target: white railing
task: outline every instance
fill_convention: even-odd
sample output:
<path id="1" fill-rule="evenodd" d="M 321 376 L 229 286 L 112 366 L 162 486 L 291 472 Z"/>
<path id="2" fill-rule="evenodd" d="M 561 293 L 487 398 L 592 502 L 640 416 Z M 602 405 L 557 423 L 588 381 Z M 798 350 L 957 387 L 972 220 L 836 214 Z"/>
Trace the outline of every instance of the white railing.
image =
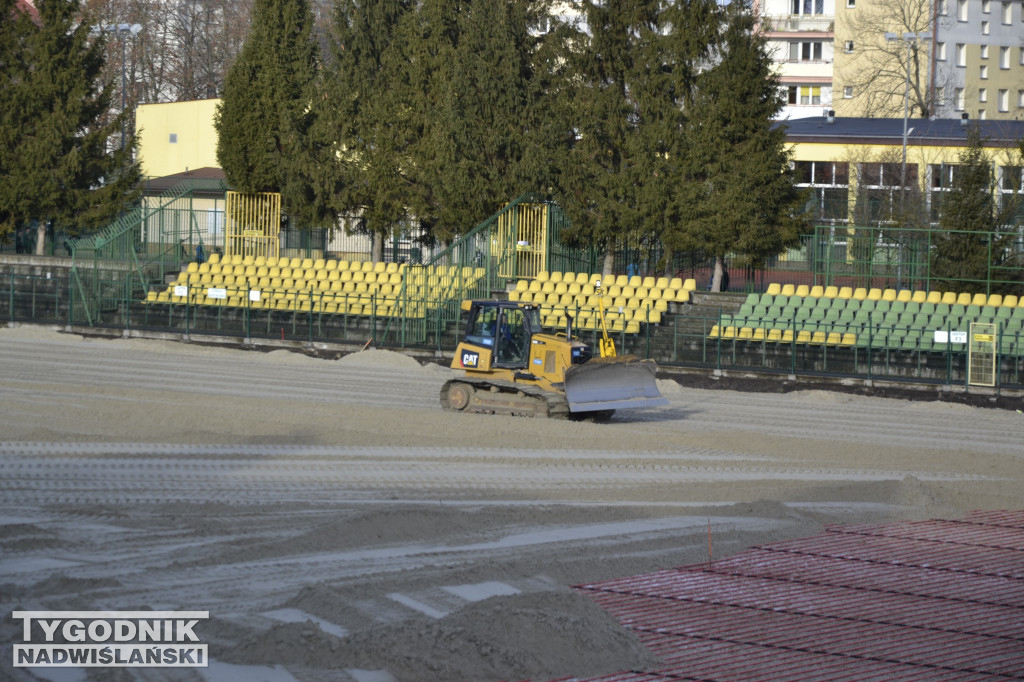
<path id="1" fill-rule="evenodd" d="M 805 32 L 834 32 L 834 17 L 829 15 L 795 15 L 788 15 L 764 16 L 765 31 L 770 32 L 796 31 Z"/>

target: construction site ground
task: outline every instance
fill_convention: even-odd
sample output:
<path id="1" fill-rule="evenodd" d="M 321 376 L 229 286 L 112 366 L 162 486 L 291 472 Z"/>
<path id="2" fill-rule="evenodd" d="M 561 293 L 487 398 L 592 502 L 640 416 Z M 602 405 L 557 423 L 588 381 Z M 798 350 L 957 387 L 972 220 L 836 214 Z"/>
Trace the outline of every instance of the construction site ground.
<path id="1" fill-rule="evenodd" d="M 264 352 L 156 340 L 90 338 L 37 327 L 0 328 L 0 606 L 1 678 L 17 680 L 475 680 L 572 678 L 658 668 L 662 662 L 589 597 L 571 587 L 724 558 L 754 546 L 817 535 L 825 525 L 961 518 L 970 511 L 1024 508 L 1024 402 L 1013 396 L 977 397 L 980 405 L 857 394 L 864 389 L 806 389 L 785 380 L 665 377 L 658 381 L 669 407 L 618 413 L 606 424 L 442 412 L 437 395 L 452 369 L 379 349 L 319 358 L 283 350 Z M 23 635 L 13 610 L 209 610 L 196 632 L 209 647 L 211 665 L 193 669 L 12 668 L 12 647 Z"/>

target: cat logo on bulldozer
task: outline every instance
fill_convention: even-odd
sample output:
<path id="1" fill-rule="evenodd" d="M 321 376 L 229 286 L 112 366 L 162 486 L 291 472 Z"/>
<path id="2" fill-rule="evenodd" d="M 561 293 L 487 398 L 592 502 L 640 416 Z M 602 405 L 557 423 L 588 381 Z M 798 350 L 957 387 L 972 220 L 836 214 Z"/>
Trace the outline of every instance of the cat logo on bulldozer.
<path id="1" fill-rule="evenodd" d="M 469 367 L 476 368 L 479 364 L 479 353 L 471 352 L 464 352 L 462 355 L 462 363 L 463 367 Z"/>

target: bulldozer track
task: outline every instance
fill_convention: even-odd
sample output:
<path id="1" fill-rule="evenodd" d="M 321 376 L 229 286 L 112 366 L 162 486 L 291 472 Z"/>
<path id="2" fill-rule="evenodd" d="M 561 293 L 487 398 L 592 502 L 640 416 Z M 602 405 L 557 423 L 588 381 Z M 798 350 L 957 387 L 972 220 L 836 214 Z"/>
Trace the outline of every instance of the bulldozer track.
<path id="1" fill-rule="evenodd" d="M 442 407 L 447 410 L 479 414 L 501 414 L 517 416 L 545 417 L 555 419 L 568 419 L 570 415 L 568 404 L 563 395 L 550 393 L 536 387 L 516 383 L 466 377 L 447 381 L 441 388 L 440 397 Z"/>

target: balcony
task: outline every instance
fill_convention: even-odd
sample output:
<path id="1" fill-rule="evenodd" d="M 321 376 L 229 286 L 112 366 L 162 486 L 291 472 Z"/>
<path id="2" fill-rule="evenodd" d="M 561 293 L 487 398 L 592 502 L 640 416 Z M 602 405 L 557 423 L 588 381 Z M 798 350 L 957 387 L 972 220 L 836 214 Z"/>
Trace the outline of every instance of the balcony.
<path id="1" fill-rule="evenodd" d="M 816 15 L 791 14 L 787 15 L 764 16 L 764 29 L 766 33 L 789 32 L 834 32 L 834 17 L 829 15 Z"/>

